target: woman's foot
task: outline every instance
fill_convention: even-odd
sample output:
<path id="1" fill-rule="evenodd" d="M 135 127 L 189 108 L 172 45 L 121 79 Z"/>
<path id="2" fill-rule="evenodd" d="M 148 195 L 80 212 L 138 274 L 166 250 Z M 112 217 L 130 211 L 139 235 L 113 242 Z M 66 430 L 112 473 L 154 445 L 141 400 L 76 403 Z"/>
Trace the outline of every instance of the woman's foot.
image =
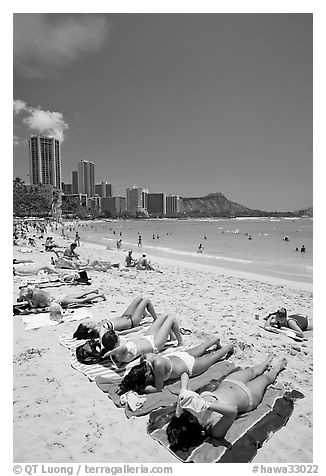
<path id="1" fill-rule="evenodd" d="M 230 345 L 225 346 L 225 348 L 227 351 L 226 355 L 225 356 L 226 361 L 229 357 L 231 357 L 235 352 L 235 346 L 232 344 L 228 344 Z"/>
<path id="2" fill-rule="evenodd" d="M 265 369 L 265 370 L 269 370 L 271 367 L 271 363 L 274 357 L 274 354 L 270 354 L 266 357 L 268 358 L 264 361 Z"/>
<path id="3" fill-rule="evenodd" d="M 101 294 L 100 297 L 102 297 L 102 298 L 105 302 L 107 300 L 105 295 L 103 294 Z"/>
<path id="4" fill-rule="evenodd" d="M 275 366 L 275 368 L 278 372 L 278 373 L 285 369 L 287 365 L 287 360 L 285 358 L 281 358 L 283 359 L 279 360 Z"/>

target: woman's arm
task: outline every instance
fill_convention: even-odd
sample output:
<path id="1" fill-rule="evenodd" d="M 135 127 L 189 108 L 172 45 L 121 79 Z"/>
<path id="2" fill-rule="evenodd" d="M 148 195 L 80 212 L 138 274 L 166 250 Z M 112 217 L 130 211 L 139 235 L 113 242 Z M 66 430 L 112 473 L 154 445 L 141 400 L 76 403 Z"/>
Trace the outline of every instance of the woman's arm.
<path id="1" fill-rule="evenodd" d="M 101 356 L 101 360 L 107 359 L 108 357 L 113 356 L 121 355 L 126 351 L 126 347 L 124 345 L 113 349 L 112 350 L 102 354 Z M 100 352 L 104 352 L 104 348 L 103 350 Z"/>
<path id="2" fill-rule="evenodd" d="M 301 329 L 294 319 L 289 319 L 287 322 L 289 328 L 295 331 L 296 335 L 300 337 L 303 337 L 304 335 Z"/>
<path id="3" fill-rule="evenodd" d="M 271 327 L 272 323 L 272 321 L 274 318 L 274 314 L 270 314 L 264 325 L 264 328 Z"/>
<path id="4" fill-rule="evenodd" d="M 223 438 L 226 434 L 229 429 L 232 425 L 237 415 L 237 409 L 234 405 L 223 403 L 216 402 L 209 405 L 209 409 L 218 413 L 222 414 L 221 420 L 214 426 L 210 432 L 215 438 Z"/>
<path id="5" fill-rule="evenodd" d="M 184 372 L 185 373 L 182 373 L 180 380 L 180 384 L 181 388 L 180 389 L 180 394 L 182 390 L 186 390 L 188 387 L 189 377 L 188 373 Z"/>

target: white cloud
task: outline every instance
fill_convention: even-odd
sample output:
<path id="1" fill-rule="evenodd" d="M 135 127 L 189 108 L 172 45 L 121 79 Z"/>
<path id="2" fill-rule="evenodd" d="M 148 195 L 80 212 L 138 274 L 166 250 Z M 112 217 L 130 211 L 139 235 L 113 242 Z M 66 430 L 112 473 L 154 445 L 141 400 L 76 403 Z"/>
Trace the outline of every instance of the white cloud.
<path id="1" fill-rule="evenodd" d="M 45 111 L 39 105 L 37 108 L 28 106 L 23 100 L 14 100 L 14 113 L 17 117 L 19 113 L 26 116 L 22 118 L 22 124 L 27 126 L 29 132 L 35 132 L 42 135 L 54 137 L 61 141 L 64 141 L 64 132 L 70 128 L 64 120 L 62 113 L 58 112 Z M 17 136 L 14 136 L 14 144 L 17 144 Z"/>
<path id="2" fill-rule="evenodd" d="M 93 52 L 99 49 L 107 39 L 109 31 L 109 24 L 104 16 L 93 14 L 77 14 L 73 15 L 67 14 L 15 13 L 13 25 L 14 39 L 13 45 L 14 65 L 21 74 L 28 77 L 36 77 L 57 76 L 65 69 L 85 55 Z"/>
<path id="3" fill-rule="evenodd" d="M 25 111 L 27 110 L 27 106 L 25 102 L 21 100 L 18 99 L 13 101 L 13 109 L 14 115 L 16 115 L 23 111 Z"/>

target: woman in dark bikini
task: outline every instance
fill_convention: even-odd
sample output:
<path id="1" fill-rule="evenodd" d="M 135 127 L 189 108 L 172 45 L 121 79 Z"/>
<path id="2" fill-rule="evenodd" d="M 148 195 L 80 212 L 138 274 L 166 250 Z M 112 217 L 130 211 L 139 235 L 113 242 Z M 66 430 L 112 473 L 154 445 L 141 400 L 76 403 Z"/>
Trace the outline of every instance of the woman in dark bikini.
<path id="1" fill-rule="evenodd" d="M 307 316 L 297 315 L 287 315 L 287 312 L 285 308 L 280 308 L 279 310 L 273 313 L 269 314 L 265 323 L 264 328 L 268 329 L 272 327 L 276 327 L 280 328 L 283 327 L 287 327 L 294 331 L 297 336 L 302 337 L 304 336 L 303 331 L 309 330 L 313 330 L 313 323 L 312 318 L 308 318 Z"/>
<path id="2" fill-rule="evenodd" d="M 181 377 L 181 387 L 176 412 L 167 428 L 167 435 L 170 444 L 176 448 L 186 448 L 198 444 L 202 438 L 203 429 L 207 435 L 217 438 L 223 438 L 233 423 L 238 413 L 248 412 L 256 408 L 261 401 L 267 386 L 273 383 L 278 375 L 286 366 L 286 360 L 282 359 L 271 369 L 272 354 L 264 362 L 256 366 L 231 373 L 231 377 L 226 377 L 213 392 L 204 392 L 200 394 L 187 390 L 189 378 L 185 372 Z"/>
<path id="3" fill-rule="evenodd" d="M 78 339 L 101 338 L 108 331 L 118 331 L 132 329 L 138 327 L 141 321 L 148 311 L 152 317 L 154 321 L 158 318 L 151 300 L 138 295 L 132 302 L 121 316 L 116 318 L 108 319 L 103 320 L 97 324 L 93 323 L 80 324 L 73 335 L 74 338 Z"/>

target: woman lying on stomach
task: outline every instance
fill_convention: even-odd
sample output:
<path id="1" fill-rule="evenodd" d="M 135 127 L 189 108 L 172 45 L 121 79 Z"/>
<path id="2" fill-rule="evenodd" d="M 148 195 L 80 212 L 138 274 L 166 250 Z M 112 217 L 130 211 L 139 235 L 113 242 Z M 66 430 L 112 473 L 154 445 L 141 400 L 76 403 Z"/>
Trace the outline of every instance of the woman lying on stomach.
<path id="1" fill-rule="evenodd" d="M 200 394 L 187 390 L 189 378 L 186 372 L 181 377 L 181 387 L 175 416 L 173 416 L 167 428 L 167 435 L 169 443 L 176 449 L 183 449 L 200 444 L 203 438 L 202 433 L 204 429 L 206 435 L 219 439 L 224 437 L 234 421 L 238 413 L 247 412 L 256 408 L 262 400 L 266 387 L 273 383 L 278 375 L 286 366 L 286 360 L 282 359 L 271 369 L 270 365 L 274 355 L 270 355 L 264 362 L 256 366 L 232 373 L 230 377 L 226 377 L 213 392 L 204 392 Z"/>
<path id="2" fill-rule="evenodd" d="M 233 353 L 233 346 L 229 345 L 221 347 L 219 338 L 216 336 L 198 346 L 184 351 L 176 351 L 166 356 L 151 354 L 147 354 L 141 358 L 141 363 L 133 367 L 120 384 L 118 393 L 123 394 L 130 390 L 133 390 L 139 393 L 152 393 L 161 391 L 166 381 L 172 379 L 178 379 L 182 374 L 186 373 L 189 377 L 199 375 L 223 358 Z M 209 353 L 205 353 L 211 346 L 216 346 L 214 352 Z"/>

